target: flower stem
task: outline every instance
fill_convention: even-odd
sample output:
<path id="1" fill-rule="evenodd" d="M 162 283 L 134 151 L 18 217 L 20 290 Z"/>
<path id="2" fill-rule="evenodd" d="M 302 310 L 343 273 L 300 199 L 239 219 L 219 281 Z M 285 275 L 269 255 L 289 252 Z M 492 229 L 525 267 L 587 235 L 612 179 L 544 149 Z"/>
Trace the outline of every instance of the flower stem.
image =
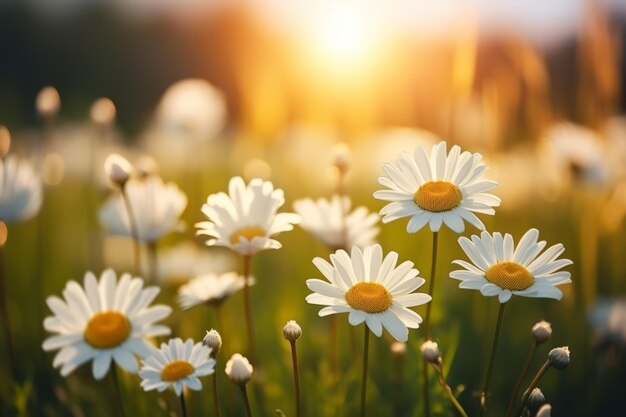
<path id="1" fill-rule="evenodd" d="M 480 411 L 479 415 L 482 417 L 485 413 L 487 402 L 488 390 L 491 378 L 493 367 L 495 360 L 501 327 L 504 315 L 505 303 L 500 303 L 499 307 L 496 327 L 493 339 L 491 353 L 486 376 L 484 386 L 481 394 L 480 401 Z"/>
<path id="2" fill-rule="evenodd" d="M 129 220 L 129 225 L 134 246 L 134 266 L 135 274 L 141 275 L 140 243 L 137 223 L 135 218 L 127 191 L 127 186 L 125 185 L 122 190 L 122 197 L 125 204 Z"/>
<path id="3" fill-rule="evenodd" d="M 121 389 L 119 380 L 116 366 L 114 364 L 111 368 L 111 373 L 115 391 L 116 391 L 116 396 L 118 404 L 119 416 L 124 417 L 125 413 L 124 409 Z"/>
<path id="4" fill-rule="evenodd" d="M 300 417 L 301 413 L 301 398 L 300 381 L 300 377 L 296 346 L 296 342 L 291 340 L 290 345 L 291 345 L 292 359 L 294 378 L 295 389 L 296 399 L 296 417 Z"/>
<path id="5" fill-rule="evenodd" d="M 438 232 L 433 232 L 432 248 L 431 271 L 428 293 L 432 298 L 435 288 L 436 270 L 438 247 Z M 422 387 L 424 406 L 424 417 L 430 417 L 430 407 L 429 388 L 428 384 L 429 378 L 429 370 L 428 365 L 424 362 L 422 371 L 423 379 Z M 429 330 L 431 309 L 433 303 L 431 299 L 431 302 L 427 303 L 424 324 L 424 341 L 430 340 L 430 334 Z"/>
<path id="6" fill-rule="evenodd" d="M 522 384 L 527 375 L 531 363 L 535 353 L 539 345 L 536 341 L 533 341 L 532 345 L 520 375 L 512 392 L 507 409 L 506 417 L 511 417 L 515 400 L 517 397 Z"/>
<path id="7" fill-rule="evenodd" d="M 158 275 L 158 256 L 157 245 L 156 241 L 148 242 L 147 249 L 148 247 L 149 267 L 149 282 L 153 284 L 157 283 Z"/>
<path id="8" fill-rule="evenodd" d="M 364 322 L 364 343 L 363 366 L 362 384 L 361 397 L 361 409 L 360 416 L 365 417 L 366 394 L 367 384 L 367 371 L 368 365 L 369 343 L 369 329 Z"/>
<path id="9" fill-rule="evenodd" d="M 521 402 L 515 414 L 517 416 L 521 415 L 530 394 L 537 386 L 540 380 L 550 367 L 549 361 L 546 361 L 538 371 L 528 387 L 525 391 L 522 397 Z"/>
<path id="10" fill-rule="evenodd" d="M 337 342 L 338 336 L 337 315 L 332 315 L 328 318 L 330 319 L 329 336 L 329 351 L 331 374 L 334 382 L 338 375 L 338 365 Z"/>
<path id="11" fill-rule="evenodd" d="M 252 417 L 252 412 L 250 406 L 250 404 L 247 392 L 246 384 L 239 384 L 240 387 L 244 401 L 246 412 L 247 417 Z"/>
<path id="12" fill-rule="evenodd" d="M 184 390 L 182 393 L 181 391 L 180 400 L 181 404 L 182 414 L 183 417 L 187 417 L 187 412 L 185 399 L 184 394 Z"/>
<path id="13" fill-rule="evenodd" d="M 220 417 L 219 404 L 218 389 L 217 376 L 217 372 L 212 373 L 212 383 L 213 395 L 214 403 L 215 415 L 216 417 Z"/>
<path id="14" fill-rule="evenodd" d="M 17 364 L 15 356 L 13 338 L 11 328 L 8 308 L 7 303 L 5 276 L 4 247 L 4 243 L 0 245 L 0 314 L 2 318 L 2 325 L 4 333 L 5 342 L 8 364 L 11 369 L 13 379 L 17 382 Z"/>
<path id="15" fill-rule="evenodd" d="M 466 412 L 456 398 L 453 393 L 450 386 L 447 383 L 444 375 L 443 368 L 443 364 L 441 358 L 438 364 L 432 364 L 439 376 L 439 382 L 440 386 L 444 389 L 444 391 L 460 416 L 464 417 L 468 417 Z"/>
<path id="16" fill-rule="evenodd" d="M 255 345 L 251 305 L 249 283 L 251 255 L 243 255 L 243 274 L 245 281 L 243 290 L 244 300 L 244 308 L 247 326 L 248 342 L 248 354 L 253 363 L 255 360 Z"/>

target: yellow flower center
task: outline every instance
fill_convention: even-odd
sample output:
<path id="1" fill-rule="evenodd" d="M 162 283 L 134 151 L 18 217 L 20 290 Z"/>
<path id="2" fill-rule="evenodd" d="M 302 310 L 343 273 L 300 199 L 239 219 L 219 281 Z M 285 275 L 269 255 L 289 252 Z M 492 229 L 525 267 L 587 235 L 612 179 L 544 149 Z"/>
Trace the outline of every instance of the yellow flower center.
<path id="1" fill-rule="evenodd" d="M 129 320 L 121 313 L 114 311 L 96 313 L 88 322 L 84 332 L 84 337 L 87 343 L 93 347 L 99 349 L 107 349 L 112 348 L 121 344 L 128 338 L 131 330 L 131 326 Z"/>
<path id="2" fill-rule="evenodd" d="M 387 290 L 383 285 L 377 283 L 363 282 L 359 282 L 348 290 L 345 296 L 347 303 L 353 308 L 370 313 L 380 313 L 385 311 L 391 306 L 392 302 L 391 296 Z"/>
<path id="3" fill-rule="evenodd" d="M 515 291 L 525 290 L 534 284 L 534 278 L 528 270 L 515 262 L 505 261 L 494 264 L 486 271 L 485 276 L 488 281 L 502 288 Z"/>
<path id="4" fill-rule="evenodd" d="M 245 227 L 237 230 L 231 235 L 230 240 L 233 245 L 238 244 L 243 236 L 244 237 L 249 240 L 255 237 L 265 236 L 265 230 L 259 227 L 251 226 L 253 227 Z"/>
<path id="5" fill-rule="evenodd" d="M 193 373 L 196 369 L 190 363 L 184 360 L 177 360 L 167 364 L 163 369 L 161 373 L 161 379 L 167 382 L 171 382 L 179 380 Z"/>
<path id="6" fill-rule="evenodd" d="M 445 181 L 433 181 L 423 184 L 415 193 L 414 200 L 417 205 L 424 210 L 432 212 L 441 212 L 450 210 L 456 207 L 460 204 L 462 198 L 460 190 L 452 183 Z"/>

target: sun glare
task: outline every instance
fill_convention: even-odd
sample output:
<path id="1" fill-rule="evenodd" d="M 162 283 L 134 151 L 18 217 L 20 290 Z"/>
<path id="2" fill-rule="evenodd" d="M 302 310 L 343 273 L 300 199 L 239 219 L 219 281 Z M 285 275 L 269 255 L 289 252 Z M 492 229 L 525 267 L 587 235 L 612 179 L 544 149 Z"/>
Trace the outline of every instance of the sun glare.
<path id="1" fill-rule="evenodd" d="M 331 6 L 319 32 L 321 46 L 330 57 L 344 59 L 353 59 L 363 55 L 367 47 L 368 37 L 367 27 L 364 16 L 358 10 L 349 3 L 338 3 Z"/>

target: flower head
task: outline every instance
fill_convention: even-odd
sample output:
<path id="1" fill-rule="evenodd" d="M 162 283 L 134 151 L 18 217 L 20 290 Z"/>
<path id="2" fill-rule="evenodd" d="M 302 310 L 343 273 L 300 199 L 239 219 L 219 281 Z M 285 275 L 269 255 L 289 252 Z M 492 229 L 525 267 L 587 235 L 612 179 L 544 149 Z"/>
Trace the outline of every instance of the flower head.
<path id="1" fill-rule="evenodd" d="M 558 270 L 573 263 L 570 259 L 557 259 L 565 251 L 562 244 L 553 245 L 540 255 L 540 253 L 546 245 L 545 241 L 537 241 L 539 233 L 537 229 L 531 229 L 524 234 L 516 248 L 510 233 L 503 236 L 499 233 L 490 234 L 484 231 L 480 237 L 474 235 L 469 239 L 465 237 L 459 238 L 459 243 L 473 264 L 460 260 L 452 261 L 465 269 L 450 272 L 450 277 L 461 281 L 459 288 L 480 290 L 481 294 L 488 296 L 498 296 L 500 303 L 506 302 L 514 295 L 542 298 L 550 298 L 560 300 L 564 294 L 555 286 L 571 282 L 570 272 Z"/>
<path id="2" fill-rule="evenodd" d="M 481 179 L 481 175 L 488 169 L 481 161 L 482 156 L 477 153 L 462 152 L 458 146 L 453 146 L 447 155 L 446 150 L 446 142 L 441 142 L 433 147 L 429 157 L 423 147 L 417 148 L 414 157 L 405 152 L 401 153 L 394 164 L 385 164 L 384 169 L 388 177 L 379 177 L 379 183 L 389 189 L 374 192 L 374 198 L 391 202 L 380 211 L 384 224 L 403 217 L 410 217 L 407 227 L 408 233 L 415 233 L 427 224 L 433 232 L 439 231 L 443 222 L 456 233 L 464 232 L 464 220 L 482 230 L 486 227 L 473 213 L 495 214 L 494 208 L 500 205 L 500 198 L 486 192 L 496 187 L 495 181 Z"/>
<path id="3" fill-rule="evenodd" d="M 118 186 L 123 187 L 130 178 L 133 171 L 133 168 L 129 161 L 120 155 L 115 153 L 108 155 L 105 161 L 105 172 L 108 178 L 113 184 L 117 184 Z"/>
<path id="4" fill-rule="evenodd" d="M 171 386 L 179 397 L 182 393 L 184 387 L 194 390 L 199 391 L 202 387 L 199 377 L 206 376 L 214 373 L 215 360 L 210 357 L 211 349 L 199 342 L 194 344 L 193 340 L 188 339 L 184 342 L 179 338 L 174 338 L 167 343 L 162 343 L 159 350 L 154 350 L 152 354 L 142 361 L 142 367 L 138 374 L 142 378 L 141 385 L 145 391 L 156 390 L 162 392 Z"/>
<path id="5" fill-rule="evenodd" d="M 198 235 L 206 235 L 210 237 L 206 244 L 227 247 L 243 255 L 252 255 L 262 250 L 280 248 L 281 244 L 271 237 L 272 235 L 293 229 L 293 224 L 300 222 L 300 216 L 293 213 L 277 213 L 278 209 L 285 203 L 282 189 L 274 189 L 272 182 L 253 178 L 247 186 L 241 177 L 235 177 L 230 180 L 228 194 L 220 193 L 210 195 L 202 208 L 202 212 L 208 217 L 209 221 L 200 222 L 196 224 Z"/>
<path id="6" fill-rule="evenodd" d="M 202 304 L 218 304 L 234 293 L 242 289 L 245 285 L 246 281 L 244 277 L 234 272 L 230 272 L 221 275 L 209 274 L 198 277 L 181 286 L 178 291 L 178 302 L 183 309 L 187 309 Z M 254 281 L 250 277 L 248 281 Z"/>
<path id="7" fill-rule="evenodd" d="M 532 336 L 538 345 L 539 344 L 543 343 L 550 339 L 552 332 L 551 324 L 548 322 L 543 320 L 536 323 L 532 328 Z"/>
<path id="8" fill-rule="evenodd" d="M 435 364 L 439 364 L 440 359 L 441 357 L 441 353 L 436 342 L 430 340 L 426 340 L 420 347 L 420 350 L 425 360 L 431 363 Z"/>
<path id="9" fill-rule="evenodd" d="M 40 116 L 46 118 L 55 117 L 58 113 L 60 109 L 61 105 L 61 101 L 60 96 L 58 92 L 54 87 L 50 86 L 46 86 L 40 90 L 36 98 L 35 105 L 36 109 Z"/>
<path id="10" fill-rule="evenodd" d="M 379 228 L 375 226 L 380 217 L 375 213 L 370 213 L 367 208 L 361 206 L 350 212 L 351 201 L 348 196 L 341 197 L 335 194 L 330 201 L 322 198 L 317 200 L 307 199 L 298 200 L 294 202 L 294 209 L 302 217 L 301 227 L 321 242 L 334 250 L 341 249 L 348 249 L 354 246 L 364 247 L 374 244 L 375 238 L 379 232 Z"/>
<path id="11" fill-rule="evenodd" d="M 36 215 L 41 206 L 43 198 L 41 180 L 35 173 L 31 167 L 27 162 L 14 159 L 11 155 L 7 157 L 0 159 L 0 220 L 8 223 L 16 221 L 24 221 Z"/>
<path id="12" fill-rule="evenodd" d="M 61 367 L 61 374 L 65 376 L 87 361 L 92 360 L 92 372 L 95 379 L 102 379 L 108 371 L 112 360 L 129 372 L 137 373 L 138 367 L 134 354 L 144 358 L 153 348 L 146 339 L 150 337 L 170 334 L 170 328 L 154 323 L 167 317 L 171 312 L 171 308 L 164 305 L 150 305 L 160 291 L 157 287 L 143 288 L 143 280 L 139 278 L 131 278 L 131 274 L 123 274 L 118 282 L 114 271 L 109 269 L 103 272 L 99 282 L 91 271 L 85 274 L 83 288 L 75 281 L 68 282 L 63 293 L 63 299 L 55 296 L 48 297 L 46 301 L 54 315 L 44 319 L 44 329 L 57 334 L 46 339 L 43 344 L 43 350 L 48 351 L 60 349 L 53 361 L 53 367 Z"/>
<path id="13" fill-rule="evenodd" d="M 426 281 L 418 276 L 418 272 L 408 260 L 397 266 L 398 254 L 392 251 L 383 258 L 381 245 L 372 245 L 362 250 L 355 246 L 350 255 L 342 249 L 329 256 L 333 265 L 320 258 L 316 258 L 312 261 L 329 282 L 316 279 L 307 280 L 307 287 L 315 293 L 306 296 L 306 301 L 312 304 L 328 306 L 319 311 L 319 317 L 340 313 L 349 313 L 348 321 L 353 327 L 364 322 L 376 336 L 381 337 L 384 326 L 397 341 L 406 342 L 408 338 L 408 328 L 418 328 L 423 319 L 416 313 L 408 308 L 429 302 L 432 298 L 427 294 L 411 293 Z"/>
<path id="14" fill-rule="evenodd" d="M 252 378 L 253 368 L 247 358 L 236 352 L 226 363 L 225 372 L 229 378 L 235 383 L 240 385 L 245 384 Z"/>
<path id="15" fill-rule="evenodd" d="M 180 216 L 186 207 L 187 203 L 187 196 L 173 183 L 164 184 L 160 177 L 152 176 L 144 179 L 130 179 L 125 185 L 125 193 L 130 202 L 130 206 L 137 224 L 138 240 L 145 242 L 154 242 L 166 234 L 178 228 Z M 128 214 L 127 207 L 121 194 L 113 194 L 105 203 L 100 210 L 99 217 L 101 222 L 110 234 L 132 237 L 132 231 Z"/>
<path id="16" fill-rule="evenodd" d="M 222 338 L 218 331 L 214 329 L 209 330 L 211 331 L 207 331 L 207 333 L 203 339 L 203 344 L 211 349 L 211 356 L 214 357 L 218 354 L 221 349 L 222 343 Z"/>
<path id="17" fill-rule="evenodd" d="M 111 99 L 103 97 L 94 101 L 90 109 L 90 117 L 92 122 L 97 125 L 104 126 L 108 126 L 112 124 L 116 116 L 116 110 L 115 105 Z"/>
<path id="18" fill-rule="evenodd" d="M 295 320 L 289 320 L 283 329 L 283 335 L 285 339 L 291 342 L 294 342 L 300 338 L 302 334 L 302 330 Z"/>
<path id="19" fill-rule="evenodd" d="M 549 352 L 548 357 L 548 361 L 551 366 L 559 370 L 564 370 L 569 366 L 570 360 L 570 352 L 567 346 L 555 348 Z"/>

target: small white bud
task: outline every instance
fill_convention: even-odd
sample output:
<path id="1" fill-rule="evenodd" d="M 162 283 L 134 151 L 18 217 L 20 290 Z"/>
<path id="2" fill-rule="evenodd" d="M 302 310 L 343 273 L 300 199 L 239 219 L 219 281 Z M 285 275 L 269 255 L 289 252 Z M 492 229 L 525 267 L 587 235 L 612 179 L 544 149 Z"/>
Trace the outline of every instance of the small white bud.
<path id="1" fill-rule="evenodd" d="M 351 151 L 349 146 L 346 143 L 340 142 L 333 146 L 332 150 L 333 156 L 333 165 L 337 167 L 340 172 L 344 174 L 348 171 L 351 165 Z"/>
<path id="2" fill-rule="evenodd" d="M 221 348 L 222 344 L 222 340 L 221 336 L 217 330 L 213 329 L 208 331 L 203 339 L 203 345 L 204 345 L 212 349 L 211 356 L 214 357 L 218 354 Z"/>
<path id="3" fill-rule="evenodd" d="M 396 341 L 391 344 L 390 348 L 392 353 L 393 354 L 398 356 L 403 355 L 406 353 L 406 343 Z"/>
<path id="4" fill-rule="evenodd" d="M 555 348 L 550 351 L 548 355 L 548 361 L 551 366 L 557 369 L 561 370 L 565 369 L 569 366 L 570 360 L 570 352 L 567 346 Z"/>
<path id="5" fill-rule="evenodd" d="M 550 339 L 552 332 L 551 323 L 542 320 L 534 325 L 532 328 L 532 336 L 537 344 L 541 344 L 545 342 Z"/>
<path id="6" fill-rule="evenodd" d="M 111 182 L 123 187 L 130 177 L 131 173 L 133 169 L 131 164 L 122 156 L 114 153 L 108 156 L 105 161 L 105 171 L 108 177 Z"/>
<path id="7" fill-rule="evenodd" d="M 229 378 L 234 382 L 241 385 L 247 383 L 251 379 L 253 372 L 253 368 L 248 359 L 244 357 L 239 353 L 235 353 L 228 361 L 225 368 L 225 372 Z"/>
<path id="8" fill-rule="evenodd" d="M 430 340 L 426 340 L 420 347 L 421 352 L 424 359 L 429 362 L 434 364 L 438 364 L 441 357 L 441 353 L 439 349 L 437 343 Z"/>
<path id="9" fill-rule="evenodd" d="M 530 394 L 526 403 L 527 407 L 533 416 L 537 411 L 546 401 L 545 396 L 539 388 L 534 388 Z"/>
<path id="10" fill-rule="evenodd" d="M 116 116 L 116 109 L 113 101 L 108 98 L 103 97 L 96 100 L 92 105 L 90 109 L 90 115 L 91 121 L 95 124 L 102 126 L 109 126 L 114 120 Z"/>
<path id="11" fill-rule="evenodd" d="M 11 135 L 9 129 L 4 126 L 0 126 L 0 158 L 5 158 L 8 154 L 10 150 L 11 144 Z"/>
<path id="12" fill-rule="evenodd" d="M 36 109 L 40 116 L 48 118 L 49 117 L 55 117 L 58 113 L 60 109 L 61 103 L 60 97 L 58 92 L 55 88 L 51 86 L 47 86 L 42 89 L 37 95 L 35 105 Z"/>
<path id="13" fill-rule="evenodd" d="M 539 410 L 536 415 L 536 417 L 551 417 L 551 405 L 549 404 L 544 404 Z"/>
<path id="14" fill-rule="evenodd" d="M 284 338 L 290 342 L 294 342 L 301 337 L 302 333 L 301 327 L 293 320 L 289 320 L 283 329 L 283 334 Z"/>

